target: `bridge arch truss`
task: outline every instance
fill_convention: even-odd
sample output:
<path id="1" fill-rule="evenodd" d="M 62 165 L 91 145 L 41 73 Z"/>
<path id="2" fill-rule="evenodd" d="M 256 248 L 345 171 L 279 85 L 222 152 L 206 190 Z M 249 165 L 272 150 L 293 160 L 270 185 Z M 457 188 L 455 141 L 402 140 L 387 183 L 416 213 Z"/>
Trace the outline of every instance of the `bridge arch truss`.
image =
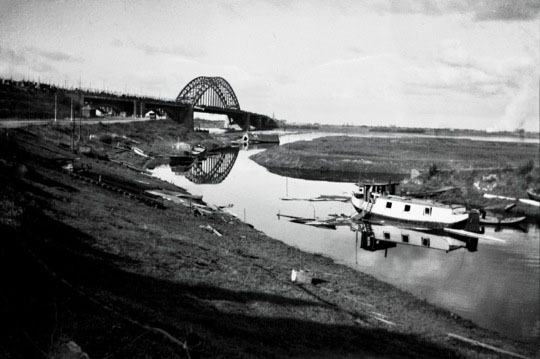
<path id="1" fill-rule="evenodd" d="M 177 102 L 189 104 L 195 106 L 204 106 L 228 109 L 240 110 L 240 106 L 235 93 L 230 84 L 223 77 L 208 77 L 202 76 L 194 79 L 185 86 L 180 92 L 176 99 Z"/>

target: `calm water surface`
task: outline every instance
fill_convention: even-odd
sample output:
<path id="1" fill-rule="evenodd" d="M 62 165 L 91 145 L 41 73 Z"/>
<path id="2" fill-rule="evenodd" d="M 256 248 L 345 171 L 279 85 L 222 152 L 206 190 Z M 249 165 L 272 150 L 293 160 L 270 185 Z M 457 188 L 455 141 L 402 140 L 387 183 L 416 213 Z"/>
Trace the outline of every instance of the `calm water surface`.
<path id="1" fill-rule="evenodd" d="M 194 184 L 181 175 L 177 175 L 167 166 L 157 168 L 153 174 L 187 189 L 190 193 L 203 195 L 206 202 L 218 205 L 234 204 L 230 211 L 272 237 L 308 252 L 319 253 L 390 283 L 436 305 L 450 310 L 483 326 L 513 337 L 540 340 L 540 229 L 534 225 L 525 225 L 527 232 L 517 229 L 504 229 L 495 233 L 494 228 L 486 227 L 486 234 L 505 239 L 506 243 L 480 241 L 477 252 L 470 252 L 463 248 L 449 253 L 437 250 L 398 244 L 396 248 L 389 248 L 386 258 L 384 251 L 368 252 L 356 246 L 355 235 L 348 227 L 339 227 L 336 231 L 295 224 L 276 217 L 277 213 L 308 217 L 317 216 L 323 218 L 332 213 L 354 214 L 350 203 L 327 202 L 281 201 L 282 197 L 309 198 L 324 194 L 349 195 L 355 187 L 350 183 L 314 181 L 283 177 L 269 172 L 263 167 L 250 160 L 249 156 L 263 150 L 244 150 L 239 152 L 238 157 L 228 176 L 220 184 Z M 302 139 L 311 139 L 325 135 L 342 135 L 314 133 L 310 134 L 286 134 L 281 136 L 281 144 Z"/>

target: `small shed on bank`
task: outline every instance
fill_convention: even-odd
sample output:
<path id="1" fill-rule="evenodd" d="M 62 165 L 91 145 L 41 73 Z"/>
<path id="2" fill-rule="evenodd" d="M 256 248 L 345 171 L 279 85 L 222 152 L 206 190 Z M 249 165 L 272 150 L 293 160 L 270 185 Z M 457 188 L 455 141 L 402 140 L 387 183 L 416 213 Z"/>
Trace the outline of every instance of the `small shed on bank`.
<path id="1" fill-rule="evenodd" d="M 96 117 L 96 109 L 93 108 L 88 104 L 81 108 L 82 116 L 82 117 L 87 118 L 91 118 Z"/>

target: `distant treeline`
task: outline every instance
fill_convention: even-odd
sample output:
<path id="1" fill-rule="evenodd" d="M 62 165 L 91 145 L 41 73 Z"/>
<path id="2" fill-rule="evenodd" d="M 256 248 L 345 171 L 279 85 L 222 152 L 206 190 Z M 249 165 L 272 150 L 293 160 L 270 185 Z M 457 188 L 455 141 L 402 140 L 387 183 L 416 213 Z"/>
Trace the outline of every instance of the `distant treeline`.
<path id="1" fill-rule="evenodd" d="M 417 133 L 421 134 L 426 132 L 426 130 L 422 128 L 418 128 L 398 127 L 392 127 L 376 126 L 378 127 L 373 127 L 368 130 L 371 132 L 386 132 L 407 133 Z"/>
<path id="2" fill-rule="evenodd" d="M 286 124 L 281 126 L 284 128 L 290 130 L 294 129 L 311 130 L 317 130 L 321 127 L 319 125 L 311 124 Z"/>

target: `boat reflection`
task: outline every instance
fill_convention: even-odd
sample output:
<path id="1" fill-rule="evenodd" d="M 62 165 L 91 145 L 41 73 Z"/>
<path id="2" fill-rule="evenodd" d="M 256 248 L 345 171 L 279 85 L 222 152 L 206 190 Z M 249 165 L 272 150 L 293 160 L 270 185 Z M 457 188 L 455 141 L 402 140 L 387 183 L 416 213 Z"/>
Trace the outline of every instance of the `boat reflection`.
<path id="1" fill-rule="evenodd" d="M 279 143 L 258 143 L 244 142 L 239 145 L 241 145 L 241 149 L 247 151 L 251 150 L 266 149 L 273 147 L 279 146 Z"/>
<path id="2" fill-rule="evenodd" d="M 357 242 L 358 240 L 358 233 L 360 233 L 360 248 L 369 251 L 385 250 L 385 257 L 389 248 L 397 247 L 397 245 L 408 245 L 428 249 L 442 250 L 448 252 L 463 248 L 471 252 L 477 251 L 478 242 L 477 238 L 456 237 L 425 232 L 418 231 L 406 228 L 386 225 L 378 225 L 367 223 L 359 223 L 357 233 Z"/>
<path id="3" fill-rule="evenodd" d="M 217 184 L 222 182 L 229 174 L 238 156 L 239 148 L 227 148 L 208 150 L 204 155 L 183 159 L 181 161 L 173 162 L 171 157 L 171 170 L 177 174 L 185 176 L 190 181 L 197 184 Z"/>

